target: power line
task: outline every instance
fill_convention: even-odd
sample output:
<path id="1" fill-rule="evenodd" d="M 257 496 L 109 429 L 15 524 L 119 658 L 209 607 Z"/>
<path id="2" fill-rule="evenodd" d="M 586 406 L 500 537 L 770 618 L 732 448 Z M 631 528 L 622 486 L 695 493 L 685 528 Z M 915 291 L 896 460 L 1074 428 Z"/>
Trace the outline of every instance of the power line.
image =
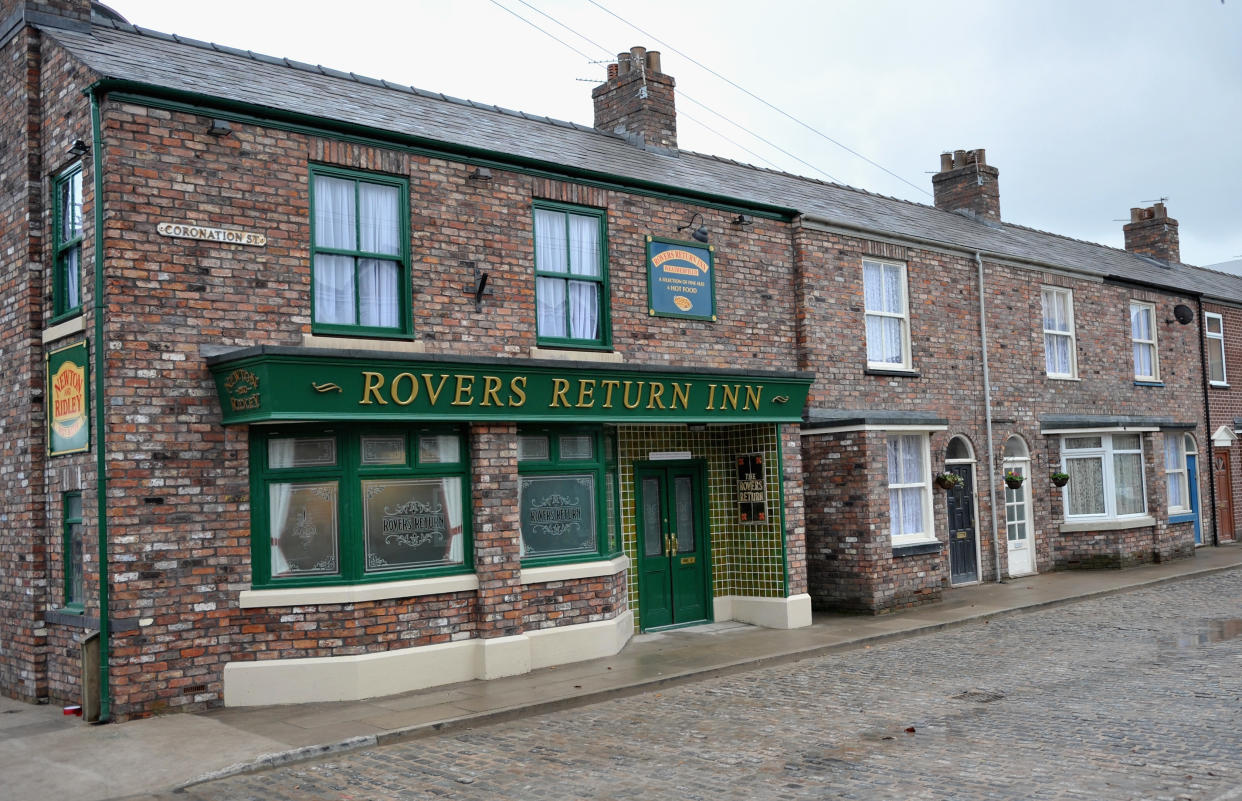
<path id="1" fill-rule="evenodd" d="M 586 0 L 590 3 L 613 17 L 679 55 L 742 92 L 772 109 L 790 120 L 895 178 L 922 193 L 930 196 L 931 193 L 883 166 L 788 113 L 761 97 L 743 87 L 652 34 L 642 29 L 608 9 L 596 0 Z"/>
<path id="2" fill-rule="evenodd" d="M 542 28 L 503 5 L 497 0 L 489 0 L 492 4 L 505 11 L 561 44 L 577 53 L 589 62 L 592 59 L 585 53 L 564 41 L 548 31 Z"/>
<path id="3" fill-rule="evenodd" d="M 776 171 L 780 169 L 774 162 L 742 145 L 736 141 L 713 128 L 709 125 L 686 112 L 682 109 L 678 114 L 697 124 L 709 132 L 717 136 L 754 157 L 758 160 L 763 162 Z"/>

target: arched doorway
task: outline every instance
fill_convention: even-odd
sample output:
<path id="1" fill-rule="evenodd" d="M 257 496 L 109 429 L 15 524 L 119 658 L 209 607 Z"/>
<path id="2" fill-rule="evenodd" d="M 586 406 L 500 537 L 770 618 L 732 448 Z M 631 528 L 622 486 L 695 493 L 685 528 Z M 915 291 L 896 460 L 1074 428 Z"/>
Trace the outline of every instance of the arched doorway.
<path id="1" fill-rule="evenodd" d="M 1008 565 L 1008 573 L 1011 577 L 1036 573 L 1035 551 L 1033 539 L 1030 497 L 1030 488 L 1032 481 L 1023 481 L 1018 489 L 1005 488 L 1005 511 Z M 1003 454 L 1003 472 L 1013 472 L 1030 479 L 1030 452 L 1025 442 L 1020 436 L 1012 435 L 1005 442 Z"/>
<path id="2" fill-rule="evenodd" d="M 979 581 L 979 562 L 975 492 L 975 456 L 969 443 L 963 436 L 955 436 L 946 448 L 945 461 L 945 472 L 957 474 L 962 480 L 956 487 L 946 491 L 948 518 L 950 569 L 950 580 L 953 585 L 967 584 Z"/>

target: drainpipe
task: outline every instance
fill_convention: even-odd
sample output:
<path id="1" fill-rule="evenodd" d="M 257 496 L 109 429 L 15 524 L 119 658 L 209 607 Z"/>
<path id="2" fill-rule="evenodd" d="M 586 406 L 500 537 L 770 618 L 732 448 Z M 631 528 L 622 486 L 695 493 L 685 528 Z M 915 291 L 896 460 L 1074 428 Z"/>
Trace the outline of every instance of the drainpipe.
<path id="1" fill-rule="evenodd" d="M 94 383 L 96 453 L 97 523 L 99 589 L 99 633 L 100 649 L 99 682 L 100 704 L 99 723 L 110 722 L 110 683 L 109 679 L 110 641 L 109 563 L 107 517 L 107 487 L 105 389 L 106 350 L 104 336 L 104 315 L 103 180 L 103 139 L 97 86 L 91 86 L 85 91 L 89 93 L 92 130 L 93 182 L 94 265 L 93 269 Z"/>
<path id="2" fill-rule="evenodd" d="M 981 338 L 987 448 L 989 468 L 987 472 L 990 498 L 989 509 L 990 513 L 994 564 L 997 583 L 1003 583 L 999 561 L 998 528 L 996 509 L 996 498 L 995 471 L 996 465 L 993 432 L 992 408 L 988 354 L 988 347 L 984 282 L 984 269 L 980 251 L 975 251 L 974 256 L 977 267 L 979 292 L 979 310 Z"/>
<path id="3" fill-rule="evenodd" d="M 1197 316 L 1196 326 L 1201 366 L 1201 389 L 1203 397 L 1205 420 L 1205 452 L 1209 475 L 1209 491 L 1212 513 L 1211 517 L 1213 525 L 1212 538 L 1212 546 L 1219 546 L 1219 511 L 1217 506 L 1214 455 L 1215 447 L 1212 437 L 1213 433 L 1211 429 L 1212 419 L 1210 404 L 1209 379 L 1206 350 L 1202 327 L 1204 318 L 1202 296 L 1196 296 Z"/>

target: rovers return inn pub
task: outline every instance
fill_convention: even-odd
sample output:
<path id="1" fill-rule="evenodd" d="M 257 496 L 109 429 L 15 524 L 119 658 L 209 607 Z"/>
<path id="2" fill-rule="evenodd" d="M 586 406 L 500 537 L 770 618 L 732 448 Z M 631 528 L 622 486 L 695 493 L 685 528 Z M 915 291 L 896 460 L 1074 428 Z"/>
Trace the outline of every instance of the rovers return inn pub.
<path id="1" fill-rule="evenodd" d="M 363 698 L 614 655 L 634 633 L 729 619 L 782 628 L 810 625 L 812 607 L 878 613 L 935 600 L 949 586 L 1068 567 L 1114 567 L 1179 556 L 1233 538 L 1233 515 L 1221 522 L 1219 471 L 1198 455 L 1233 448 L 1232 425 L 1209 416 L 1205 386 L 1226 397 L 1226 344 L 1240 283 L 1179 262 L 1175 222 L 1161 208 L 1136 211 L 1124 252 L 1001 223 L 995 170 L 980 150 L 944 155 L 931 207 L 678 150 L 673 80 L 643 47 L 620 55 L 594 93 L 594 126 L 551 121 L 329 69 L 150 31 L 86 0 L 0 0 L 0 126 L 4 126 L 0 345 L 6 364 L 0 444 L 0 691 L 15 697 L 85 703 L 87 718 L 122 719 L 173 710 Z"/>

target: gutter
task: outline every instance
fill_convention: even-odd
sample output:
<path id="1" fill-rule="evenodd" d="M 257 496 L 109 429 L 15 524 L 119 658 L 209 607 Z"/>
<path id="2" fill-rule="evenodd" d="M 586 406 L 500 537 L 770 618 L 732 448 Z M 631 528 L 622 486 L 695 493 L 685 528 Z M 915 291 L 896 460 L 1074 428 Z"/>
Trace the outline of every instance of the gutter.
<path id="1" fill-rule="evenodd" d="M 1204 450 L 1209 474 L 1209 493 L 1212 511 L 1211 519 L 1213 524 L 1212 537 L 1212 545 L 1220 546 L 1219 531 L 1219 518 L 1220 512 L 1217 505 L 1214 455 L 1215 445 L 1212 440 L 1213 433 L 1211 429 L 1212 422 L 1208 368 L 1203 329 L 1204 311 L 1201 295 L 1196 297 L 1197 313 L 1196 327 L 1199 349 L 1201 373 L 1201 388 L 1203 396 L 1205 428 L 1204 433 Z M 1200 514 L 1202 519 L 1202 509 L 1200 503 Z"/>
<path id="2" fill-rule="evenodd" d="M 97 83 L 84 91 L 89 94 L 92 132 L 94 256 L 93 264 L 94 388 L 96 445 L 97 528 L 99 591 L 99 682 L 100 706 L 98 723 L 108 723 L 111 718 L 109 662 L 110 658 L 110 620 L 107 494 L 106 403 L 104 316 L 105 302 L 103 228 L 103 142 Z"/>
<path id="3" fill-rule="evenodd" d="M 991 522 L 994 567 L 996 574 L 995 583 L 1004 583 L 999 562 L 998 526 L 996 510 L 996 464 L 993 431 L 992 402 L 990 390 L 990 383 L 984 278 L 984 269 L 981 253 L 976 250 L 974 257 L 977 267 L 979 294 L 979 306 L 985 410 L 985 419 L 988 459 L 988 487 L 990 499 L 989 507 Z"/>

